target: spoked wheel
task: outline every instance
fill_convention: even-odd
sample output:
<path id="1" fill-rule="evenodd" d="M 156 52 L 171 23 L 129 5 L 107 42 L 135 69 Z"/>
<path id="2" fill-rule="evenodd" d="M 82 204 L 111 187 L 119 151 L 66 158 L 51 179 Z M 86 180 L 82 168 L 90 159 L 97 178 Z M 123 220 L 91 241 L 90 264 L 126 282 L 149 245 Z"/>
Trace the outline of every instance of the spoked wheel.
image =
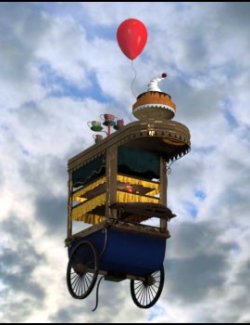
<path id="1" fill-rule="evenodd" d="M 87 297 L 91 292 L 96 282 L 98 274 L 98 258 L 96 250 L 92 243 L 87 241 L 82 241 L 75 247 L 72 253 L 68 263 L 67 272 L 67 283 L 68 289 L 73 298 L 79 299 L 83 299 Z"/>
<path id="2" fill-rule="evenodd" d="M 138 280 L 131 280 L 130 285 L 131 295 L 134 302 L 138 307 L 143 308 L 150 308 L 156 303 L 160 296 L 163 288 L 164 282 L 164 267 L 162 266 L 160 270 L 152 273 L 153 274 L 148 275 L 144 281 Z"/>

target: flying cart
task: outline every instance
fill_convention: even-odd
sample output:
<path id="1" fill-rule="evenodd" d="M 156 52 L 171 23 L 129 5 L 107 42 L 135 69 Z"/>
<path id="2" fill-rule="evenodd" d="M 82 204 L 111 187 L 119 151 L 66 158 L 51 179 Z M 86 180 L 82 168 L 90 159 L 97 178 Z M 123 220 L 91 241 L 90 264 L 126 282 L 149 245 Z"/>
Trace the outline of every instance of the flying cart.
<path id="1" fill-rule="evenodd" d="M 137 97 L 132 109 L 137 121 L 125 125 L 119 121 L 111 114 L 104 114 L 104 126 L 108 127 L 108 136 L 103 139 L 100 135 L 96 137 L 96 143 L 87 149 L 68 160 L 68 212 L 66 244 L 69 258 L 66 277 L 69 292 L 75 299 L 84 299 L 91 293 L 97 281 L 99 275 L 106 280 L 116 282 L 130 279 L 130 290 L 133 301 L 139 308 L 148 308 L 154 305 L 160 297 L 164 284 L 164 263 L 166 242 L 170 235 L 168 229 L 168 222 L 175 216 L 167 206 L 167 167 L 169 163 L 181 157 L 190 151 L 190 132 L 184 124 L 171 120 L 175 114 L 176 107 L 169 95 L 158 88 L 158 82 L 165 78 L 167 74 L 163 74 L 151 80 L 147 91 Z M 73 222 L 83 223 L 83 230 L 73 233 Z M 92 131 L 101 131 L 102 127 L 96 121 L 92 121 L 91 126 Z M 117 129 L 111 134 L 111 128 Z"/>

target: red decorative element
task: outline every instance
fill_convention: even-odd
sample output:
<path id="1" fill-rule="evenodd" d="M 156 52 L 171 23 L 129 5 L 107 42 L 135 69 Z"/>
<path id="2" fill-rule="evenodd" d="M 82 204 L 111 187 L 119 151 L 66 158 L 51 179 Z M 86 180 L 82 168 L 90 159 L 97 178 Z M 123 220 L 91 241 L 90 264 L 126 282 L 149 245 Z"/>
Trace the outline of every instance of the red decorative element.
<path id="1" fill-rule="evenodd" d="M 122 22 L 119 26 L 117 30 L 117 39 L 119 46 L 122 51 L 128 58 L 132 60 L 136 58 L 143 50 L 146 44 L 147 40 L 147 30 L 145 26 L 140 20 L 132 18 L 131 18 Z"/>
<path id="2" fill-rule="evenodd" d="M 134 192 L 133 191 L 133 187 L 129 184 L 128 183 L 125 187 L 125 190 L 130 193 Z"/>

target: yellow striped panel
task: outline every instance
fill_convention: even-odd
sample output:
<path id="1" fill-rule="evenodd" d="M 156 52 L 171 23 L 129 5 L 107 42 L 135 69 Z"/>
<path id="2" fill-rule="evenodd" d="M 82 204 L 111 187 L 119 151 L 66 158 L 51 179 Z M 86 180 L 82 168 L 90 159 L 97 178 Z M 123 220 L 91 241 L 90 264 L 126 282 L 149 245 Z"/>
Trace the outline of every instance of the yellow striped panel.
<path id="1" fill-rule="evenodd" d="M 134 203 L 138 202 L 153 203 L 159 203 L 159 198 L 152 197 L 129 193 L 121 191 L 117 191 L 117 202 L 122 203 Z"/>
<path id="2" fill-rule="evenodd" d="M 104 193 L 100 195 L 77 206 L 72 209 L 72 211 L 71 216 L 72 220 L 80 221 L 84 221 L 83 219 L 88 212 L 90 212 L 96 208 L 96 207 L 104 205 L 106 202 L 106 193 Z"/>
<path id="3" fill-rule="evenodd" d="M 145 187 L 152 189 L 152 191 L 148 192 L 147 195 L 151 195 L 152 196 L 156 195 L 160 193 L 160 187 L 159 183 L 152 182 L 143 180 L 137 178 L 129 177 L 130 176 L 117 175 L 117 180 L 123 183 L 128 183 L 131 185 L 137 185 Z"/>
<path id="4" fill-rule="evenodd" d="M 82 196 L 88 192 L 94 189 L 100 185 L 106 182 L 106 177 L 103 177 L 94 182 L 81 189 L 77 191 L 73 194 L 73 201 L 82 202 L 86 201 L 86 198 L 82 198 L 81 196 Z"/>
<path id="5" fill-rule="evenodd" d="M 152 189 L 152 191 L 150 191 L 146 194 L 151 196 L 158 195 L 160 192 L 160 187 L 159 183 L 152 182 L 139 179 L 131 177 L 121 175 L 117 175 L 117 181 L 124 183 L 127 183 L 131 185 L 137 185 L 145 187 Z M 106 177 L 103 177 L 98 180 L 81 189 L 73 194 L 73 201 L 81 202 L 85 202 L 86 198 L 81 197 L 88 192 L 94 189 L 100 185 L 106 182 Z"/>

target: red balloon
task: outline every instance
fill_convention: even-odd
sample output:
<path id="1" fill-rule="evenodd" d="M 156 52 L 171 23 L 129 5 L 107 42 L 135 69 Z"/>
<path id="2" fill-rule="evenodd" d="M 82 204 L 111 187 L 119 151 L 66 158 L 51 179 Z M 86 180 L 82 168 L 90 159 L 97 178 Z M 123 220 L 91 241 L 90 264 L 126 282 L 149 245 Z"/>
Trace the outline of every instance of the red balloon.
<path id="1" fill-rule="evenodd" d="M 146 44 L 147 40 L 147 30 L 145 26 L 140 20 L 131 18 L 124 21 L 120 24 L 117 30 L 117 39 L 119 46 L 122 51 L 128 58 L 132 60 L 136 58 L 143 50 Z"/>

